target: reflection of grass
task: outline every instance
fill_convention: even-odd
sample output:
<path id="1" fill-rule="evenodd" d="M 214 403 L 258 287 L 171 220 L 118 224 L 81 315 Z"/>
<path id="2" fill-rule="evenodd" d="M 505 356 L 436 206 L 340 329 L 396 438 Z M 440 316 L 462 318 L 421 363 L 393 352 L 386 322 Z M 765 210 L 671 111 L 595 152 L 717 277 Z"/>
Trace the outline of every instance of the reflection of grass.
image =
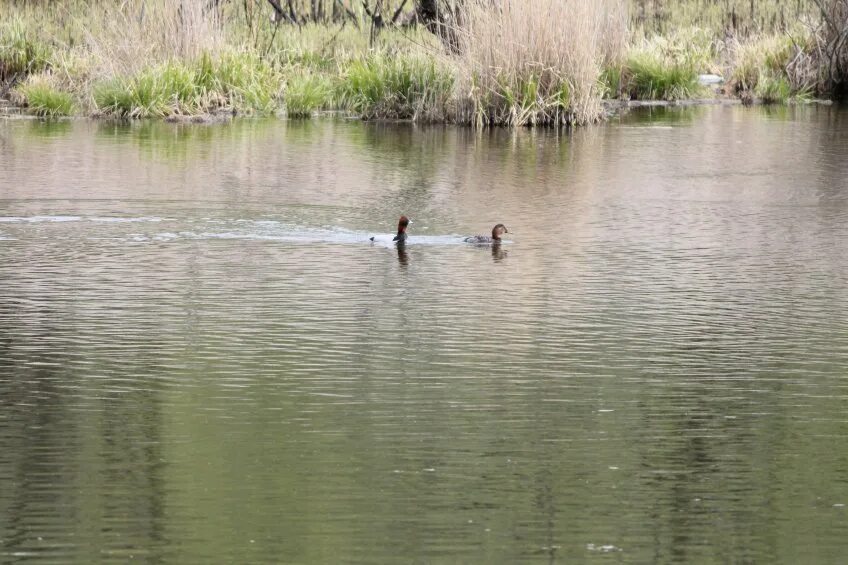
<path id="1" fill-rule="evenodd" d="M 29 137 L 37 139 L 43 138 L 48 139 L 67 136 L 71 131 L 76 121 L 73 120 L 28 120 L 29 127 L 26 128 L 26 133 Z"/>
<path id="2" fill-rule="evenodd" d="M 649 107 L 639 108 L 634 111 L 629 112 L 621 121 L 625 123 L 633 123 L 657 125 L 690 125 L 697 119 L 701 117 L 708 111 L 706 107 L 702 106 L 674 106 L 672 107 Z"/>
<path id="3" fill-rule="evenodd" d="M 170 123 L 159 120 L 102 120 L 96 122 L 97 143 L 107 146 L 124 146 L 123 151 L 128 147 L 137 148 L 139 154 L 151 162 L 179 168 L 229 155 L 244 155 L 251 151 L 255 144 L 269 144 L 268 137 L 285 131 L 276 119 L 251 119 L 234 121 L 227 128 L 211 127 L 205 124 L 185 123 Z"/>

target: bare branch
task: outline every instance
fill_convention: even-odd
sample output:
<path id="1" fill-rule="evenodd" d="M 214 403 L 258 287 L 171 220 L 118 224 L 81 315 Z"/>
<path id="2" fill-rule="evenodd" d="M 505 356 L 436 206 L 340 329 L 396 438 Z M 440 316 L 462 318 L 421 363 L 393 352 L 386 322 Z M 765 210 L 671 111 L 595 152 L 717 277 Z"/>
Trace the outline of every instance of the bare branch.
<path id="1" fill-rule="evenodd" d="M 390 22 L 393 26 L 397 21 L 406 5 L 408 1 L 409 0 L 403 0 L 393 15 Z"/>

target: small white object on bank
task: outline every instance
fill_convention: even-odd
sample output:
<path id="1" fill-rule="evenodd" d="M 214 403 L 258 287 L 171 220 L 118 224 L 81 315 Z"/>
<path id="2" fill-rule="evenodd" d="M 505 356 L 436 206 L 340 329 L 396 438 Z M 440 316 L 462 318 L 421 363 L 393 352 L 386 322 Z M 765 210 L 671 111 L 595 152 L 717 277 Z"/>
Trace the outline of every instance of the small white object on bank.
<path id="1" fill-rule="evenodd" d="M 713 74 L 702 74 L 698 76 L 698 81 L 700 85 L 705 86 L 720 84 L 724 82 L 723 77 Z"/>

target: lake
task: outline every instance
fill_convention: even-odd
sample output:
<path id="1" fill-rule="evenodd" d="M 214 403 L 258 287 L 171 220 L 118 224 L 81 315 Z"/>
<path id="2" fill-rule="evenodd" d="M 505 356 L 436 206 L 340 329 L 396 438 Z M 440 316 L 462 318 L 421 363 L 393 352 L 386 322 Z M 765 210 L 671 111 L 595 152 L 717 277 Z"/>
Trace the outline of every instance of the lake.
<path id="1" fill-rule="evenodd" d="M 848 111 L 824 105 L 775 108 L 715 107 L 643 110 L 572 132 L 486 130 L 326 119 L 312 121 L 246 120 L 224 125 L 0 120 L 0 551 L 1 562 L 338 563 L 844 563 L 848 539 Z M 462 236 L 488 232 L 500 221 L 511 231 L 497 248 L 464 244 Z M 408 245 L 399 250 L 389 241 L 402 212 L 413 219 Z"/>

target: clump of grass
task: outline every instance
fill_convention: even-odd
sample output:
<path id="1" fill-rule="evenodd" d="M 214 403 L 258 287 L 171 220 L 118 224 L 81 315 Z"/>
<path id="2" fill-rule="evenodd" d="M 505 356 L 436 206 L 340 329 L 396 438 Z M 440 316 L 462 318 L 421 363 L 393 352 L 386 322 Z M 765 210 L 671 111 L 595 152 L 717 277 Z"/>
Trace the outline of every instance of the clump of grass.
<path id="1" fill-rule="evenodd" d="M 48 76 L 32 76 L 27 82 L 17 88 L 18 93 L 31 111 L 38 115 L 49 117 L 68 116 L 74 112 L 75 105 L 71 94 L 57 89 L 50 81 Z"/>
<path id="2" fill-rule="evenodd" d="M 166 115 L 166 97 L 164 92 L 153 74 L 147 72 L 131 78 L 116 78 L 96 86 L 93 92 L 94 101 L 98 110 L 104 114 L 130 118 L 160 117 Z"/>
<path id="3" fill-rule="evenodd" d="M 336 95 L 341 107 L 351 110 L 366 118 L 408 119 L 429 121 L 447 119 L 449 115 L 449 106 L 454 84 L 453 74 L 432 58 L 401 56 L 372 55 L 368 57 L 352 61 L 343 72 Z"/>
<path id="4" fill-rule="evenodd" d="M 0 23 L 0 80 L 5 80 L 18 75 L 25 75 L 43 70 L 48 64 L 50 58 L 51 50 L 46 43 L 37 38 L 32 30 L 20 17 L 14 17 L 7 21 Z"/>
<path id="5" fill-rule="evenodd" d="M 695 97 L 701 90 L 698 83 L 697 73 L 693 66 L 685 62 L 679 62 L 665 59 L 656 53 L 648 51 L 632 53 L 625 62 L 626 88 L 631 98 L 645 100 L 681 100 Z"/>
<path id="6" fill-rule="evenodd" d="M 623 67 L 619 62 L 618 64 L 612 64 L 603 69 L 599 80 L 604 92 L 603 95 L 609 98 L 617 98 L 622 95 L 624 85 L 622 81 L 622 77 Z"/>
<path id="7" fill-rule="evenodd" d="M 284 100 L 286 112 L 289 117 L 309 117 L 315 111 L 330 106 L 333 91 L 332 86 L 327 78 L 310 74 L 295 74 L 287 81 L 284 93 Z"/>
<path id="8" fill-rule="evenodd" d="M 96 108 L 104 114 L 133 118 L 162 117 L 173 115 L 198 114 L 224 110 L 246 113 L 270 113 L 276 109 L 280 86 L 280 79 L 273 70 L 253 54 L 241 53 L 229 53 L 216 60 L 206 53 L 192 64 L 174 61 L 144 69 L 134 75 L 113 78 L 96 86 L 93 93 Z"/>
<path id="9" fill-rule="evenodd" d="M 677 30 L 666 36 L 654 35 L 642 38 L 629 53 L 622 64 L 620 83 L 620 90 L 633 98 L 646 100 L 651 99 L 678 100 L 696 97 L 703 92 L 697 81 L 700 72 L 719 72 L 716 61 L 723 46 L 718 43 L 710 33 L 701 28 L 690 27 Z"/>
<path id="10" fill-rule="evenodd" d="M 211 69 L 207 69 L 209 79 L 220 95 L 219 106 L 233 109 L 243 113 L 258 113 L 263 114 L 272 113 L 276 108 L 280 98 L 282 83 L 278 73 L 255 53 L 241 51 L 224 54 Z"/>
<path id="11" fill-rule="evenodd" d="M 731 82 L 736 92 L 753 94 L 768 103 L 783 103 L 792 98 L 807 98 L 820 87 L 821 74 L 818 69 L 817 54 L 813 38 L 802 30 L 784 35 L 772 35 L 736 42 L 732 50 L 733 57 L 731 77 Z"/>
<path id="12" fill-rule="evenodd" d="M 789 36 L 770 35 L 736 43 L 734 47 L 734 61 L 731 76 L 739 91 L 754 91 L 757 87 L 761 76 L 781 73 L 792 56 L 793 46 L 792 40 Z"/>
<path id="13" fill-rule="evenodd" d="M 539 124 L 589 123 L 598 119 L 602 113 L 600 101 L 603 90 L 599 82 L 601 69 L 620 57 L 626 38 L 627 19 L 623 3 L 612 0 L 502 0 L 495 9 L 488 0 L 470 0 L 464 8 L 459 32 L 460 120 L 478 124 L 530 125 Z"/>
<path id="14" fill-rule="evenodd" d="M 788 81 L 784 76 L 778 75 L 774 75 L 766 73 L 760 76 L 755 91 L 755 95 L 765 103 L 776 103 L 785 104 L 790 98 L 792 94 L 792 88 Z"/>

